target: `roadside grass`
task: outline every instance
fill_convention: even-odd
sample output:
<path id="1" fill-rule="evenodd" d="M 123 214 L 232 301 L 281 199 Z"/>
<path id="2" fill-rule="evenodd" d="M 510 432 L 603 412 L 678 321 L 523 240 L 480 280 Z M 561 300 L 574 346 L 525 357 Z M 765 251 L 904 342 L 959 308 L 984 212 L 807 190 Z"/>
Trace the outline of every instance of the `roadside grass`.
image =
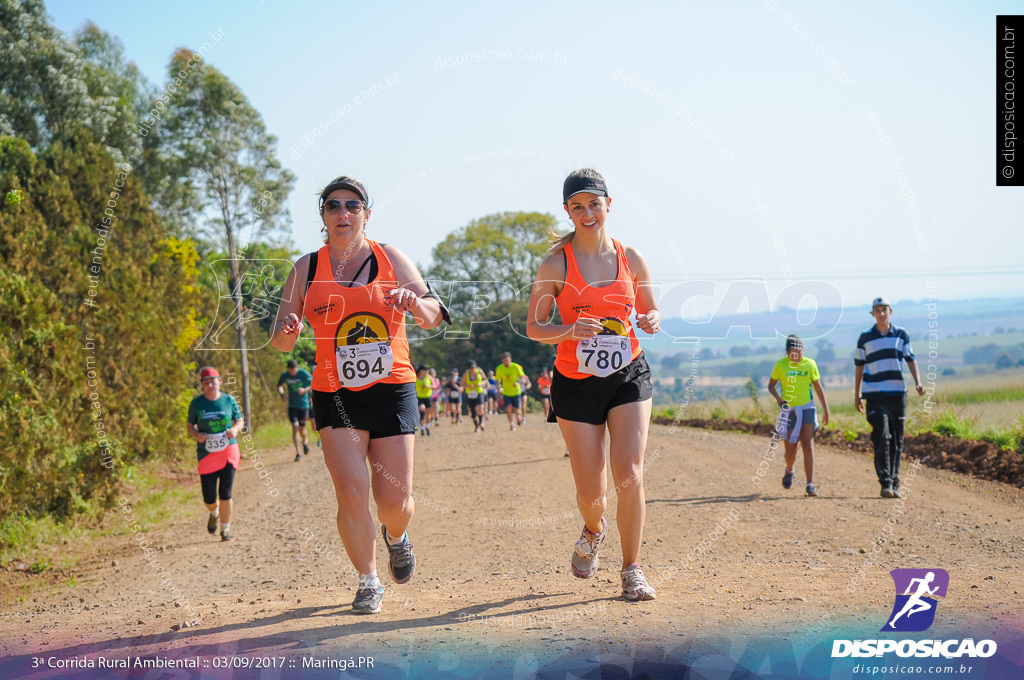
<path id="1" fill-rule="evenodd" d="M 50 515 L 34 516 L 15 514 L 0 519 L 0 565 L 8 565 L 15 561 L 23 563 L 30 574 L 40 574 L 54 569 L 71 570 L 78 565 L 70 546 L 98 538 L 130 534 L 128 525 L 121 519 L 120 504 L 116 498 L 112 504 L 94 499 L 85 503 L 82 512 L 74 517 L 57 523 Z M 184 451 L 176 458 L 126 467 L 122 473 L 123 479 L 119 495 L 131 505 L 134 516 L 145 531 L 157 526 L 176 516 L 199 496 L 199 484 L 181 484 L 180 479 L 183 472 L 194 470 L 195 460 L 194 450 Z M 291 445 L 291 424 L 285 421 L 265 424 L 253 437 L 258 451 Z M 63 584 L 74 587 L 78 582 L 72 574 Z"/>

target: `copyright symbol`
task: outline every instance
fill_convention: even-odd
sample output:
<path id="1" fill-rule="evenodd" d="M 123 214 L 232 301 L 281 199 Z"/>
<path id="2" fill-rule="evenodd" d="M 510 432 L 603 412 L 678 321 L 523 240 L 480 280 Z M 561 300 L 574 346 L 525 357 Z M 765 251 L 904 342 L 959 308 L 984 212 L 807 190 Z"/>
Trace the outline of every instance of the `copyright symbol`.
<path id="1" fill-rule="evenodd" d="M 1004 178 L 1012 178 L 1014 175 L 1014 170 L 1012 166 L 1004 166 L 1002 169 L 1002 174 Z"/>

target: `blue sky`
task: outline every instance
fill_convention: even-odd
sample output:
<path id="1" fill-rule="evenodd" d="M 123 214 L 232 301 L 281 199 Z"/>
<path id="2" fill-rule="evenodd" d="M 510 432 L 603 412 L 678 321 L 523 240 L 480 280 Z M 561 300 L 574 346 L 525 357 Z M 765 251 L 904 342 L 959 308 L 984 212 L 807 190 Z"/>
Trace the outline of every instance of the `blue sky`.
<path id="1" fill-rule="evenodd" d="M 431 248 L 449 232 L 476 217 L 505 210 L 544 211 L 562 217 L 560 188 L 567 172 L 588 165 L 606 174 L 613 199 L 608 232 L 646 254 L 654 279 L 668 286 L 692 278 L 716 281 L 716 297 L 693 301 L 686 313 L 710 313 L 737 277 L 763 277 L 771 299 L 791 281 L 822 280 L 839 291 L 846 306 L 863 307 L 874 295 L 921 300 L 930 281 L 944 299 L 1024 294 L 1021 255 L 1024 196 L 1019 188 L 994 186 L 995 15 L 1020 12 L 1022 3 L 812 3 L 755 1 L 721 3 L 454 3 L 177 2 L 127 8 L 122 2 L 47 2 L 54 24 L 70 33 L 88 19 L 123 40 L 127 56 L 161 87 L 170 56 L 176 47 L 210 45 L 205 58 L 242 88 L 279 140 L 279 158 L 299 177 L 289 201 L 296 245 L 306 251 L 318 246 L 317 190 L 339 173 L 363 178 L 376 204 L 367 235 L 397 245 L 426 266 Z"/>

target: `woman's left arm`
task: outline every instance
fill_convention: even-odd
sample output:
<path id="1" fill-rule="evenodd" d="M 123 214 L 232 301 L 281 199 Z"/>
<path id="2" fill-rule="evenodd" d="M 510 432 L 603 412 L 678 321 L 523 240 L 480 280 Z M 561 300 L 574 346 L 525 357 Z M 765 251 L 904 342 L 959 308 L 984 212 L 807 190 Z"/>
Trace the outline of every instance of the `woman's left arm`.
<path id="1" fill-rule="evenodd" d="M 433 297 L 424 297 L 431 291 L 414 263 L 403 253 L 391 244 L 383 246 L 393 266 L 398 286 L 392 293 L 394 297 L 393 306 L 398 311 L 411 313 L 417 325 L 424 329 L 436 328 L 443 321 L 442 305 L 439 300 Z"/>
<path id="2" fill-rule="evenodd" d="M 636 298 L 635 302 L 636 318 L 636 324 L 640 329 L 649 334 L 654 334 L 660 331 L 661 315 L 657 307 L 654 288 L 651 283 L 649 269 L 641 253 L 633 247 L 625 247 L 625 253 L 627 261 L 636 281 Z"/>
<path id="3" fill-rule="evenodd" d="M 812 384 L 813 388 L 817 395 L 820 402 L 821 402 L 823 410 L 822 426 L 824 427 L 828 424 L 830 417 L 830 413 L 825 394 L 821 384 L 820 380 L 815 380 Z"/>

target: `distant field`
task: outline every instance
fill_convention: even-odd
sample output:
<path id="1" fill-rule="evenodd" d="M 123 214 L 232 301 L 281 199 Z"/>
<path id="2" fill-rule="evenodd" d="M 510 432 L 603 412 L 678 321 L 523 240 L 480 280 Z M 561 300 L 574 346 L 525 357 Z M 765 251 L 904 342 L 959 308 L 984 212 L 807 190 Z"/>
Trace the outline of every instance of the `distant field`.
<path id="1" fill-rule="evenodd" d="M 977 367 L 963 365 L 963 353 L 972 347 L 993 344 L 1003 347 L 1024 343 L 1024 330 L 1012 333 L 1002 333 L 956 337 L 940 337 L 936 351 L 938 356 L 934 362 L 942 369 L 953 366 L 957 371 L 972 370 Z M 743 357 L 729 357 L 729 347 L 717 347 L 713 349 L 721 355 L 717 358 L 700 360 L 700 370 L 713 371 L 740 362 L 775 361 L 783 355 L 783 341 L 778 341 L 777 350 L 767 354 L 754 354 Z M 836 345 L 832 348 L 838 360 L 827 364 L 830 372 L 844 371 L 846 366 L 852 376 L 852 357 L 854 352 L 856 336 L 828 337 Z M 661 356 L 680 354 L 683 364 L 672 374 L 680 375 L 689 370 L 690 349 L 682 348 L 654 352 L 654 366 L 660 369 Z M 920 362 L 927 364 L 928 340 L 920 338 L 923 330 L 909 328 L 913 348 Z M 817 351 L 812 341 L 806 349 L 806 355 L 815 360 Z M 763 342 L 751 342 L 744 345 L 753 348 L 763 346 Z"/>
<path id="2" fill-rule="evenodd" d="M 996 344 L 1000 346 L 1007 346 L 1014 345 L 1024 342 L 1024 330 L 1013 333 L 1001 333 L 985 335 L 974 335 L 959 337 L 940 337 L 938 351 L 942 354 L 958 354 L 962 356 L 963 352 L 972 347 L 989 344 Z M 916 335 L 912 334 L 911 341 L 915 351 L 918 355 L 927 350 L 927 341 L 918 339 Z"/>
<path id="3" fill-rule="evenodd" d="M 954 429 L 965 438 L 1000 440 L 1024 434 L 1024 368 L 1004 370 L 981 376 L 945 376 L 936 380 L 935 395 L 929 399 L 911 394 L 908 398 L 908 429 L 915 432 L 945 427 Z M 777 410 L 774 400 L 762 389 L 758 398 L 760 412 L 751 398 L 710 401 L 691 401 L 686 407 L 683 418 L 738 418 L 746 420 L 767 420 L 775 418 Z M 831 415 L 830 428 L 856 432 L 870 430 L 863 416 L 855 411 L 851 386 L 841 389 L 825 389 Z M 673 418 L 678 413 L 678 406 L 658 407 L 655 411 Z"/>

